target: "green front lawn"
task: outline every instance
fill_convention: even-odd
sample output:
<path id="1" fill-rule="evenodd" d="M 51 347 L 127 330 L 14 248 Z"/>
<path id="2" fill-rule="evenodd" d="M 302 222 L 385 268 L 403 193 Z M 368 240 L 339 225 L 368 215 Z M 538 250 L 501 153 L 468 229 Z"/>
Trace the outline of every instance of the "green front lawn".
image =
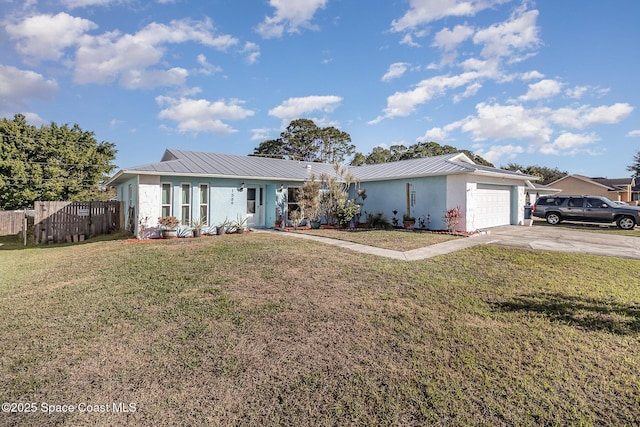
<path id="1" fill-rule="evenodd" d="M 463 237 L 446 234 L 425 232 L 415 232 L 396 230 L 352 230 L 330 229 L 319 229 L 315 230 L 306 228 L 299 228 L 296 232 L 352 242 L 382 248 L 400 251 L 407 251 L 444 242 Z"/>
<path id="2" fill-rule="evenodd" d="M 144 243 L 108 241 L 57 247 L 0 250 L 0 401 L 53 405 L 135 403 L 135 413 L 70 413 L 0 414 L 0 425 L 76 425 L 81 424 L 208 425 L 638 425 L 640 417 L 640 261 L 482 246 L 418 262 L 400 262 L 277 234 L 257 233 Z"/>

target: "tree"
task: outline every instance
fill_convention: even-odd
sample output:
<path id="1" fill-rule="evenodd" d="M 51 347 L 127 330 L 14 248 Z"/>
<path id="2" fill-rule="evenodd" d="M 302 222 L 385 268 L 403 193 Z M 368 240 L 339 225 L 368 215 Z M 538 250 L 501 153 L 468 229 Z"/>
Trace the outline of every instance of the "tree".
<path id="1" fill-rule="evenodd" d="M 354 155 L 350 165 L 355 166 L 359 166 L 365 164 L 366 164 L 367 158 L 360 152 L 356 152 Z"/>
<path id="2" fill-rule="evenodd" d="M 381 147 L 374 147 L 372 151 L 368 155 L 364 156 L 364 162 L 362 162 L 362 158 L 358 156 L 353 158 L 358 160 L 358 165 L 365 164 L 376 164 L 411 159 L 436 156 L 448 154 L 462 153 L 466 154 L 469 158 L 477 164 L 488 166 L 494 166 L 492 164 L 480 156 L 473 153 L 468 150 L 461 150 L 449 145 L 442 145 L 432 142 L 419 142 L 408 147 L 402 144 L 396 145 L 392 145 L 389 149 Z M 351 165 L 357 165 L 353 161 Z"/>
<path id="3" fill-rule="evenodd" d="M 505 167 L 501 167 L 502 169 L 507 170 L 516 171 L 520 171 L 525 174 L 539 177 L 540 179 L 539 183 L 546 185 L 563 177 L 568 175 L 568 171 L 562 171 L 557 168 L 551 168 L 537 165 L 527 166 L 526 167 L 519 164 L 514 163 L 510 163 Z"/>
<path id="4" fill-rule="evenodd" d="M 24 115 L 16 114 L 13 120 L 0 119 L 0 209 L 9 210 L 31 206 L 35 200 L 59 200 L 84 201 L 99 200 L 103 198 L 104 192 L 100 190 L 100 185 L 114 168 L 112 164 L 116 152 L 114 144 L 107 142 L 97 142 L 93 132 L 84 131 L 75 123 L 71 128 L 67 125 L 59 126 L 53 122 L 49 125 L 38 128 L 27 123 Z"/>
<path id="5" fill-rule="evenodd" d="M 267 156 L 272 158 L 285 159 L 286 153 L 283 144 L 282 140 L 278 139 L 274 140 L 267 140 L 260 143 L 259 146 L 254 149 L 253 155 Z"/>
<path id="6" fill-rule="evenodd" d="M 633 163 L 626 168 L 627 171 L 631 172 L 634 178 L 639 178 L 640 176 L 640 151 L 639 149 L 633 158 Z"/>
<path id="7" fill-rule="evenodd" d="M 279 139 L 263 141 L 254 150 L 253 155 L 261 155 L 284 159 L 331 163 L 337 162 L 341 163 L 355 152 L 355 146 L 351 144 L 351 138 L 349 134 L 334 127 L 319 128 L 311 119 L 297 119 L 292 121 L 280 135 Z"/>

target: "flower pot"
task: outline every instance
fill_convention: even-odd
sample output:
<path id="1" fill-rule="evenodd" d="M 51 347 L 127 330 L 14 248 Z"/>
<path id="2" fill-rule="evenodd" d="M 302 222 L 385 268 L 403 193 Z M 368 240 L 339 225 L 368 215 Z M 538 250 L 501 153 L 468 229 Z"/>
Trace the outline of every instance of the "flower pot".
<path id="1" fill-rule="evenodd" d="M 198 229 L 194 229 L 193 232 L 193 237 L 201 237 L 201 230 Z"/>
<path id="2" fill-rule="evenodd" d="M 319 229 L 321 225 L 321 222 L 319 221 L 310 221 L 310 228 L 313 229 Z"/>
<path id="3" fill-rule="evenodd" d="M 403 221 L 404 228 L 407 229 L 413 228 L 415 224 L 415 221 L 410 221 L 404 220 L 406 221 Z"/>
<path id="4" fill-rule="evenodd" d="M 177 230 L 173 229 L 171 230 L 162 230 L 162 235 L 163 239 L 170 239 L 177 238 Z"/>
<path id="5" fill-rule="evenodd" d="M 225 234 L 225 228 L 220 226 L 216 227 L 216 233 L 217 235 L 221 235 Z"/>

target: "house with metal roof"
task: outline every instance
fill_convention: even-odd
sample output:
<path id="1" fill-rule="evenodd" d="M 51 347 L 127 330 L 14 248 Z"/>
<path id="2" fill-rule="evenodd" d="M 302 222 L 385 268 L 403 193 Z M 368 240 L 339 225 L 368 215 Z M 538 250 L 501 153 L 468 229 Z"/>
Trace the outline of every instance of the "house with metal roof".
<path id="1" fill-rule="evenodd" d="M 317 177 L 323 174 L 335 175 L 334 165 L 328 164 L 258 157 L 167 149 L 160 162 L 120 170 L 107 184 L 117 188 L 117 197 L 124 205 L 127 222 L 134 231 L 142 224 L 153 233 L 159 217 L 174 215 L 185 225 L 195 219 L 202 219 L 210 225 L 216 225 L 226 220 L 246 219 L 248 227 L 261 228 L 272 228 L 281 214 L 285 219 L 296 204 L 295 195 L 298 188 L 313 175 Z M 421 219 L 428 229 L 445 229 L 444 217 L 446 210 L 460 206 L 462 219 L 458 226 L 459 231 L 472 231 L 495 226 L 521 223 L 524 217 L 525 189 L 535 177 L 516 172 L 478 165 L 461 153 L 372 165 L 350 166 L 346 169 L 358 181 L 351 189 L 353 197 L 358 189 L 365 189 L 367 196 L 361 209 L 368 213 L 381 213 L 390 220 L 396 210 L 400 219 L 404 213 Z"/>

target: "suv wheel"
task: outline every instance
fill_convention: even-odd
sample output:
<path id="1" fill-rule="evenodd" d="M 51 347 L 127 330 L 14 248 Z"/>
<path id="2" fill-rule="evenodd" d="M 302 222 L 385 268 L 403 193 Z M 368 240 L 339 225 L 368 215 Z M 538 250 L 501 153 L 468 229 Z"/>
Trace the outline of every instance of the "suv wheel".
<path id="1" fill-rule="evenodd" d="M 621 229 L 626 230 L 630 230 L 634 228 L 636 224 L 635 225 L 635 221 L 632 217 L 626 216 L 622 217 L 620 217 L 616 222 L 618 227 Z"/>
<path id="2" fill-rule="evenodd" d="M 559 214 L 554 212 L 552 212 L 546 215 L 546 222 L 552 225 L 556 225 L 560 223 L 561 222 L 561 218 Z"/>

